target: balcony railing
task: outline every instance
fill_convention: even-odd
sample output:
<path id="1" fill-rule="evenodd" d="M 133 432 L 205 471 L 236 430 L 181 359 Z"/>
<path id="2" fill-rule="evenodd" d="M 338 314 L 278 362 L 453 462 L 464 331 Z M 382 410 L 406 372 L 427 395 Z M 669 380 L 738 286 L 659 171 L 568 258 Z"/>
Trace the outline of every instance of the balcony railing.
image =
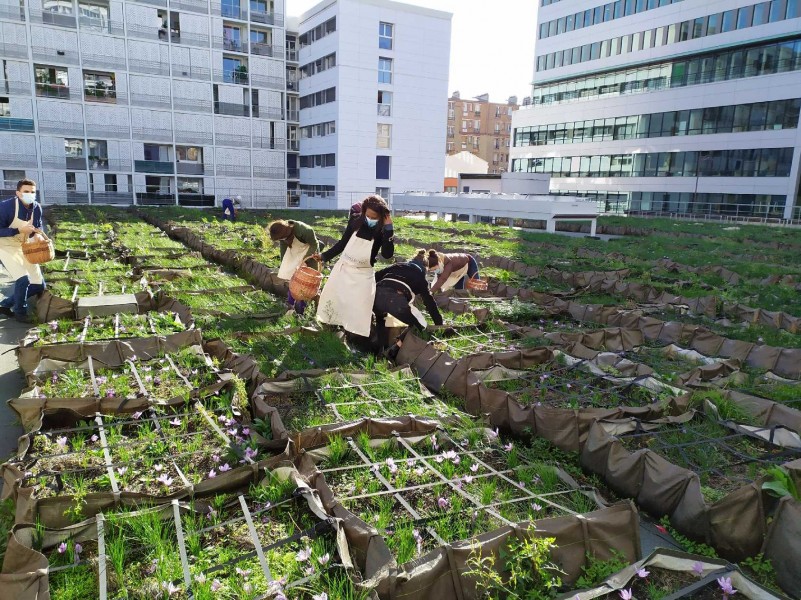
<path id="1" fill-rule="evenodd" d="M 227 18 L 242 20 L 247 20 L 247 9 L 240 6 L 228 4 L 224 5 L 212 3 L 212 13 Z"/>
<path id="2" fill-rule="evenodd" d="M 83 52 L 81 58 L 83 67 L 92 67 L 107 71 L 115 69 L 122 70 L 126 70 L 127 66 L 126 61 L 124 56 L 101 55 L 94 54 L 87 52 Z"/>
<path id="3" fill-rule="evenodd" d="M 258 118 L 273 120 L 279 120 L 283 118 L 281 109 L 278 107 L 271 107 L 253 106 L 253 117 Z"/>
<path id="4" fill-rule="evenodd" d="M 253 166 L 253 173 L 254 177 L 266 178 L 271 179 L 284 179 L 285 175 L 285 169 L 280 167 L 258 166 Z"/>
<path id="5" fill-rule="evenodd" d="M 19 44 L 11 42 L 0 41 L 0 55 L 11 58 L 27 58 L 27 46 L 24 44 Z"/>
<path id="6" fill-rule="evenodd" d="M 185 32 L 179 32 L 173 31 L 170 36 L 171 42 L 177 44 L 206 48 L 209 46 L 209 36 L 203 33 Z"/>
<path id="7" fill-rule="evenodd" d="M 132 127 L 132 134 L 134 139 L 139 140 L 145 140 L 171 142 L 172 140 L 172 131 L 169 129 L 155 129 L 148 127 Z"/>
<path id="8" fill-rule="evenodd" d="M 146 94 L 131 92 L 131 105 L 138 106 L 142 106 L 160 108 L 170 108 L 171 104 L 170 97 L 168 96 L 157 94 Z"/>
<path id="9" fill-rule="evenodd" d="M 47 11 L 43 11 L 31 8 L 30 11 L 32 22 L 41 23 L 47 25 L 52 25 L 69 28 L 76 28 L 76 20 L 74 15 L 70 15 Z"/>
<path id="10" fill-rule="evenodd" d="M 234 163 L 217 163 L 216 168 L 216 175 L 243 176 L 250 176 L 250 164 Z"/>
<path id="11" fill-rule="evenodd" d="M 112 20 L 103 18 L 95 18 L 83 15 L 80 15 L 78 20 L 81 29 L 99 33 L 117 35 L 123 35 L 125 31 L 123 21 Z"/>
<path id="12" fill-rule="evenodd" d="M 292 122 L 298 122 L 299 120 L 299 111 L 295 110 L 287 110 L 286 113 L 286 120 Z"/>
<path id="13" fill-rule="evenodd" d="M 279 58 L 283 58 L 283 49 L 281 46 L 264 43 L 251 43 L 251 53 L 256 55 Z"/>
<path id="14" fill-rule="evenodd" d="M 219 82 L 246 85 L 248 84 L 248 74 L 240 71 L 230 70 L 219 70 L 215 69 L 214 74 L 214 80 Z"/>
<path id="15" fill-rule="evenodd" d="M 117 94 L 115 88 L 90 88 L 84 87 L 84 97 L 85 101 L 90 102 L 113 103 L 117 103 Z"/>
<path id="16" fill-rule="evenodd" d="M 173 64 L 172 72 L 172 76 L 177 78 L 180 77 L 209 81 L 211 72 L 209 68 L 196 65 L 183 65 Z"/>
<path id="17" fill-rule="evenodd" d="M 66 99 L 70 99 L 70 90 L 69 86 L 46 83 L 36 83 L 36 95 L 40 97 Z"/>
<path id="18" fill-rule="evenodd" d="M 208 14 L 209 10 L 207 1 L 201 0 L 170 0 L 170 7 L 179 10 Z"/>
<path id="19" fill-rule="evenodd" d="M 289 91 L 297 92 L 298 90 L 298 82 L 287 78 L 286 81 L 286 90 Z"/>
<path id="20" fill-rule="evenodd" d="M 87 170 L 87 162 L 86 157 L 65 157 L 66 169 L 71 170 Z M 42 161 L 44 165 L 44 157 Z"/>
<path id="21" fill-rule="evenodd" d="M 95 136 L 103 138 L 119 138 L 126 139 L 130 137 L 130 131 L 127 125 L 112 124 L 106 123 L 98 123 L 86 122 L 86 132 L 87 136 Z M 91 120 L 91 109 L 87 108 L 87 112 L 90 116 Z"/>
<path id="22" fill-rule="evenodd" d="M 215 206 L 215 196 L 210 194 L 196 193 L 178 192 L 178 203 L 180 206 L 195 207 L 211 207 Z"/>
<path id="23" fill-rule="evenodd" d="M 116 192 L 107 192 L 109 191 L 100 192 L 96 191 L 91 193 L 91 199 L 93 204 L 130 205 L 134 203 L 134 196 L 133 192 L 124 192 L 120 191 Z"/>
<path id="24" fill-rule="evenodd" d="M 260 137 L 254 134 L 252 142 L 252 147 L 257 148 L 276 150 L 281 150 L 285 149 L 286 141 L 284 138 L 272 137 Z"/>
<path id="25" fill-rule="evenodd" d="M 288 168 L 287 171 L 287 177 L 290 179 L 299 179 L 300 171 L 298 168 Z"/>
<path id="26" fill-rule="evenodd" d="M 179 161 L 176 166 L 177 166 L 177 174 L 187 174 L 200 175 L 204 174 L 204 164 L 202 163 L 181 162 Z"/>
<path id="27" fill-rule="evenodd" d="M 198 98 L 191 98 L 173 97 L 173 105 L 176 110 L 185 110 L 193 112 L 202 112 L 207 113 L 212 111 L 212 101 Z"/>
<path id="28" fill-rule="evenodd" d="M 129 58 L 129 70 L 136 73 L 160 75 L 170 75 L 170 67 L 169 63 L 158 62 L 154 61 L 144 60 Z"/>
<path id="29" fill-rule="evenodd" d="M 292 151 L 299 151 L 299 140 L 294 139 L 292 140 L 288 140 L 287 143 L 287 150 Z"/>
<path id="30" fill-rule="evenodd" d="M 176 204 L 176 201 L 174 193 L 167 191 L 137 191 L 135 194 L 136 204 L 141 205 L 153 205 L 157 206 L 172 205 Z"/>
<path id="31" fill-rule="evenodd" d="M 43 194 L 45 201 L 50 204 L 89 204 L 89 193 L 85 191 L 67 190 L 49 190 Z"/>
<path id="32" fill-rule="evenodd" d="M 252 86 L 262 87 L 277 90 L 285 90 L 286 86 L 283 78 L 279 77 L 257 74 L 251 74 L 250 80 Z"/>
<path id="33" fill-rule="evenodd" d="M 212 46 L 216 49 L 222 49 L 226 51 L 242 53 L 248 53 L 248 41 L 233 40 L 218 36 L 212 37 Z"/>
<path id="34" fill-rule="evenodd" d="M 164 174 L 175 174 L 175 166 L 174 162 L 146 160 L 134 160 L 134 170 L 137 172 Z"/>
<path id="35" fill-rule="evenodd" d="M 217 114 L 248 117 L 250 116 L 250 107 L 243 104 L 224 102 L 214 102 L 214 113 Z"/>
<path id="36" fill-rule="evenodd" d="M 272 12 L 268 12 L 251 10 L 250 15 L 250 21 L 258 23 L 261 23 L 278 26 L 282 26 L 284 22 L 283 14 Z"/>
<path id="37" fill-rule="evenodd" d="M 0 82 L 0 95 L 6 95 L 10 94 L 31 96 L 31 84 L 29 81 L 13 80 L 6 79 L 1 81 Z"/>
<path id="38" fill-rule="evenodd" d="M 14 6 L 4 4 L 0 6 L 0 18 L 16 20 L 25 22 L 25 17 L 24 8 L 21 6 Z"/>
<path id="39" fill-rule="evenodd" d="M 190 131 L 183 128 L 177 128 L 175 135 L 175 139 L 177 143 L 184 143 L 208 145 L 213 144 L 213 137 L 210 130 L 194 131 Z"/>
<path id="40" fill-rule="evenodd" d="M 110 159 L 102 157 L 89 157 L 89 170 L 110 171 L 131 171 L 131 164 L 129 160 L 119 159 Z"/>
<path id="41" fill-rule="evenodd" d="M 22 119 L 7 117 L 0 117 L 0 131 L 32 132 L 34 132 L 34 121 L 31 119 Z M 4 160 L 0 160 L 0 163 L 4 164 Z"/>
<path id="42" fill-rule="evenodd" d="M 162 39 L 166 40 L 166 32 L 163 37 L 159 32 L 166 31 L 155 25 L 151 26 L 128 22 L 127 33 L 129 37 L 141 39 Z"/>
<path id="43" fill-rule="evenodd" d="M 57 121 L 45 119 L 38 119 L 39 132 L 57 133 L 67 135 L 74 135 L 79 137 L 83 136 L 84 130 L 83 123 L 66 120 L 59 120 Z"/>
<path id="44" fill-rule="evenodd" d="M 288 194 L 287 199 L 287 207 L 292 208 L 296 208 L 300 206 L 300 194 Z"/>
<path id="45" fill-rule="evenodd" d="M 295 49 L 286 49 L 286 60 L 292 62 L 297 62 L 298 60 L 298 51 Z"/>
<path id="46" fill-rule="evenodd" d="M 33 168 L 37 168 L 37 159 L 36 155 L 18 154 L 6 154 L 0 153 L 0 164 L 1 164 L 7 167 L 15 167 L 24 168 L 28 167 Z"/>
<path id="47" fill-rule="evenodd" d="M 168 6 L 166 0 L 135 0 L 138 2 L 142 3 L 156 6 L 160 7 L 164 7 Z"/>
<path id="48" fill-rule="evenodd" d="M 223 146 L 244 147 L 250 147 L 251 140 L 249 135 L 215 132 L 215 144 Z"/>

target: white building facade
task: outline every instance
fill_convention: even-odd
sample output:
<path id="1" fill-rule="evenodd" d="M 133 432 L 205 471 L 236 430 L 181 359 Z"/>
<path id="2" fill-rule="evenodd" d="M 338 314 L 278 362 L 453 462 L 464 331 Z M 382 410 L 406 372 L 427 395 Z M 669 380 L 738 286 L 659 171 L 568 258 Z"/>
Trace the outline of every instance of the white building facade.
<path id="1" fill-rule="evenodd" d="M 596 197 L 602 210 L 693 215 L 715 215 L 785 219 L 800 218 L 799 197 L 801 130 L 798 126 L 801 103 L 801 0 L 703 0 L 539 0 L 532 104 L 514 113 L 510 171 L 552 174 L 551 192 Z"/>
<path id="2" fill-rule="evenodd" d="M 86 203 L 214 205 L 227 196 L 241 196 L 244 207 L 286 206 L 287 200 L 287 94 L 283 0 L 2 0 L 0 7 L 0 159 L 5 197 L 21 177 L 36 179 L 44 203 Z"/>
<path id="3" fill-rule="evenodd" d="M 451 14 L 385 0 L 326 0 L 302 15 L 299 22 L 300 207 L 342 209 L 376 192 L 388 200 L 394 192 L 441 189 L 445 164 L 446 105 L 450 47 Z"/>

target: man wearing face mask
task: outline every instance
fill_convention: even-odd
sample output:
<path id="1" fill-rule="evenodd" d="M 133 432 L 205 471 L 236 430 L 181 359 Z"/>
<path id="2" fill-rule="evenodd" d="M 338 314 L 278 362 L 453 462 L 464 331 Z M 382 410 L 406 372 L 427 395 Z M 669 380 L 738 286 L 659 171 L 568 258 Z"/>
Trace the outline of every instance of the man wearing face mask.
<path id="1" fill-rule="evenodd" d="M 281 262 L 277 275 L 281 279 L 289 281 L 297 269 L 304 263 L 313 268 L 318 268 L 319 264 L 309 258 L 318 251 L 318 241 L 312 227 L 299 221 L 289 220 L 276 220 L 268 225 L 268 232 L 272 241 L 279 243 Z M 295 299 L 290 291 L 286 302 L 299 314 L 304 314 L 306 302 Z"/>
<path id="2" fill-rule="evenodd" d="M 42 293 L 45 287 L 43 276 L 39 265 L 28 262 L 22 250 L 22 242 L 42 229 L 42 207 L 36 200 L 36 184 L 33 180 L 23 179 L 18 182 L 15 197 L 0 201 L 0 261 L 15 282 L 12 295 L 0 301 L 0 316 L 13 317 L 22 322 L 30 322 L 27 312 L 28 306 L 28 298 Z"/>
<path id="3" fill-rule="evenodd" d="M 328 250 L 320 254 L 315 254 L 313 258 L 329 261 L 341 254 L 340 259 L 334 267 L 321 293 L 316 317 L 320 322 L 332 325 L 340 325 L 348 332 L 365 337 L 370 336 L 373 308 L 376 291 L 375 275 L 373 268 L 379 251 L 386 260 L 394 256 L 394 237 L 392 221 L 388 205 L 381 196 L 371 195 L 362 202 L 361 213 L 357 218 L 350 219 L 341 239 Z"/>

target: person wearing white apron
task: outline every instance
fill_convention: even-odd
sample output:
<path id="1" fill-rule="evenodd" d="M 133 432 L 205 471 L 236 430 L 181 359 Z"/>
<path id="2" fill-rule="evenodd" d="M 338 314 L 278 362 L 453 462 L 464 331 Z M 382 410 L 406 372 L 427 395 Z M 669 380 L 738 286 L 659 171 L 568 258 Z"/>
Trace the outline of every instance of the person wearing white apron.
<path id="1" fill-rule="evenodd" d="M 464 253 L 439 253 L 430 249 L 428 258 L 431 269 L 437 274 L 437 278 L 431 289 L 431 293 L 443 292 L 453 288 L 464 290 L 467 278 L 479 277 L 479 270 L 477 261 L 472 255 Z"/>
<path id="2" fill-rule="evenodd" d="M 443 319 L 428 288 L 428 283 L 425 276 L 426 270 L 424 255 L 419 254 L 409 262 L 396 264 L 381 270 L 376 275 L 377 289 L 373 307 L 373 311 L 376 317 L 376 330 L 371 339 L 375 352 L 389 345 L 386 336 L 386 327 L 411 326 L 421 330 L 425 329 L 427 325 L 425 317 L 414 304 L 415 299 L 419 294 L 435 325 L 442 325 Z"/>
<path id="3" fill-rule="evenodd" d="M 45 285 L 39 265 L 28 262 L 22 250 L 22 242 L 42 228 L 42 207 L 36 200 L 36 184 L 32 180 L 24 179 L 18 182 L 15 196 L 0 202 L 0 260 L 15 283 L 13 294 L 0 302 L 0 315 L 8 317 L 13 315 L 20 321 L 28 323 L 31 319 L 27 316 L 28 298 L 43 293 Z"/>
<path id="4" fill-rule="evenodd" d="M 341 326 L 350 333 L 365 337 L 370 336 L 373 304 L 377 287 L 373 269 L 379 250 L 386 260 L 394 256 L 394 242 L 392 221 L 387 204 L 380 196 L 369 196 L 362 203 L 362 213 L 358 218 L 350 219 L 341 239 L 327 251 L 312 257 L 328 261 L 341 254 L 340 259 L 334 267 L 321 293 L 317 310 L 317 319 L 322 323 Z"/>
<path id="5" fill-rule="evenodd" d="M 318 242 L 314 229 L 302 222 L 291 220 L 278 220 L 273 222 L 267 227 L 271 240 L 279 242 L 281 262 L 277 275 L 281 279 L 289 281 L 302 263 L 315 268 L 319 265 L 310 257 L 318 251 Z M 304 313 L 306 306 L 306 302 L 297 300 L 288 292 L 287 302 L 299 315 Z"/>

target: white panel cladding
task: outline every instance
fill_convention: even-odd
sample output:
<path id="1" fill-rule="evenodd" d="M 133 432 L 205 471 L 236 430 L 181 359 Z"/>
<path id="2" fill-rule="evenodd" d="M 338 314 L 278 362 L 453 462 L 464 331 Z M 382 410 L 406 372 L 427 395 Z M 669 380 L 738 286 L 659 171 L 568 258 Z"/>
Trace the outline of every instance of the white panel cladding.
<path id="1" fill-rule="evenodd" d="M 215 192 L 219 200 L 226 197 L 241 196 L 242 200 L 242 205 L 246 207 L 253 206 L 252 202 L 253 196 L 251 181 L 249 178 L 244 179 L 240 177 L 227 177 L 218 175 L 215 179 Z"/>
<path id="2" fill-rule="evenodd" d="M 253 74 L 279 78 L 282 82 L 285 77 L 285 66 L 284 62 L 276 59 L 258 56 L 251 56 L 249 63 L 249 71 Z"/>
<path id="3" fill-rule="evenodd" d="M 65 172 L 51 171 L 44 170 L 42 173 L 41 181 L 38 181 L 40 190 L 45 198 L 46 200 L 48 192 L 54 192 L 66 190 Z"/>
<path id="4" fill-rule="evenodd" d="M 9 60 L 5 60 L 5 74 L 0 74 L 0 80 L 7 80 L 11 82 L 30 83 L 32 76 L 32 70 L 28 63 Z"/>
<path id="5" fill-rule="evenodd" d="M 250 119 L 246 118 L 226 117 L 214 116 L 215 145 L 242 147 L 250 148 L 251 140 L 250 131 L 251 133 Z"/>
<path id="6" fill-rule="evenodd" d="M 131 142 L 129 141 L 107 140 L 108 159 L 127 163 L 131 163 Z"/>
<path id="7" fill-rule="evenodd" d="M 122 22 L 124 19 L 124 7 L 123 3 L 115 0 L 111 0 L 109 9 L 110 11 L 110 20 L 115 21 Z"/>
<path id="8" fill-rule="evenodd" d="M 135 189 L 144 190 L 146 183 L 145 174 L 133 173 L 133 181 Z M 137 160 L 143 159 L 140 156 Z M 143 150 L 142 153 L 143 156 Z"/>
<path id="9" fill-rule="evenodd" d="M 217 147 L 215 150 L 215 163 L 216 173 L 220 175 L 250 177 L 251 172 L 250 167 L 251 162 L 250 149 L 221 148 Z"/>
<path id="10" fill-rule="evenodd" d="M 203 15 L 198 15 L 182 12 L 180 16 L 181 35 L 185 32 L 208 36 L 209 32 L 209 21 L 207 16 Z"/>
<path id="11" fill-rule="evenodd" d="M 116 68 L 124 70 L 126 68 L 125 39 L 97 34 L 89 30 L 81 33 L 80 40 L 80 46 L 82 57 L 82 62 L 84 66 L 103 67 L 107 70 L 112 70 Z"/>
<path id="12" fill-rule="evenodd" d="M 129 2 L 125 4 L 126 20 L 128 26 L 152 27 L 154 31 L 154 38 L 157 38 L 159 28 L 162 22 L 159 18 L 157 8 L 137 3 Z"/>
<path id="13" fill-rule="evenodd" d="M 12 118 L 28 119 L 33 119 L 33 104 L 31 99 L 11 96 L 9 100 L 11 115 Z M 5 132 L 2 136 L 6 136 Z"/>
<path id="14" fill-rule="evenodd" d="M 135 139 L 141 139 L 157 141 L 166 141 L 168 142 L 172 140 L 172 120 L 170 112 L 147 109 L 135 108 L 131 108 L 131 114 L 132 134 Z"/>
<path id="15" fill-rule="evenodd" d="M 92 137 L 127 138 L 130 136 L 129 122 L 130 124 L 128 108 L 124 107 L 99 103 L 86 103 L 85 108 L 87 135 Z"/>
<path id="16" fill-rule="evenodd" d="M 40 147 L 43 159 L 48 158 L 63 158 L 65 155 L 65 139 L 63 136 L 59 137 L 47 135 L 49 136 L 40 136 Z"/>
<path id="17" fill-rule="evenodd" d="M 173 105 L 176 111 L 193 111 L 212 112 L 212 88 L 210 83 L 187 80 L 172 80 Z M 176 120 L 176 131 L 180 130 Z M 211 130 L 209 130 L 209 140 L 211 140 Z"/>
<path id="18" fill-rule="evenodd" d="M 154 74 L 169 75 L 169 48 L 167 44 L 161 44 L 157 42 L 148 42 L 128 39 L 128 58 L 131 71 L 139 71 L 142 66 L 150 68 Z"/>
<path id="19" fill-rule="evenodd" d="M 38 61 L 45 60 L 51 60 L 58 64 L 78 64 L 78 39 L 77 32 L 69 30 L 31 25 L 31 41 L 34 59 Z M 63 56 L 58 54 L 59 51 L 64 52 Z"/>
<path id="20" fill-rule="evenodd" d="M 60 122 L 66 125 L 71 124 L 76 124 L 82 130 L 83 118 L 83 112 L 81 104 L 57 101 L 51 101 L 39 99 L 37 103 L 38 117 L 39 121 Z"/>
<path id="21" fill-rule="evenodd" d="M 9 56 L 18 56 L 22 58 L 27 57 L 27 33 L 25 24 L 12 23 L 8 22 L 0 22 L 0 49 Z"/>
<path id="22" fill-rule="evenodd" d="M 165 77 L 160 77 L 148 75 L 139 75 L 131 74 L 129 77 L 131 100 L 131 104 L 137 105 L 154 106 L 158 106 L 166 108 L 170 108 L 170 79 Z"/>
<path id="23" fill-rule="evenodd" d="M 204 79 L 209 80 L 211 75 L 210 66 L 210 51 L 206 49 L 182 47 L 173 44 L 172 49 L 173 77 L 191 77 L 197 79 Z"/>
<path id="24" fill-rule="evenodd" d="M 278 28 L 272 28 L 272 44 L 282 49 L 285 47 L 285 30 Z"/>
<path id="25" fill-rule="evenodd" d="M 3 133 L 0 148 L 0 164 L 7 168 L 14 167 L 27 167 L 36 168 L 37 164 L 37 146 L 35 136 L 16 133 Z"/>
<path id="26" fill-rule="evenodd" d="M 279 151 L 261 150 L 252 150 L 253 158 L 253 163 L 254 167 L 258 166 L 260 167 L 283 168 L 284 162 L 284 153 Z"/>
<path id="27" fill-rule="evenodd" d="M 253 206 L 256 208 L 266 208 L 280 206 L 284 206 L 286 202 L 286 197 L 287 189 L 286 180 L 259 180 L 258 185 L 254 185 L 253 198 Z"/>
<path id="28" fill-rule="evenodd" d="M 220 102 L 239 104 L 243 104 L 243 98 L 247 97 L 248 93 L 248 89 L 242 86 L 236 85 L 228 85 L 218 84 L 218 97 Z"/>
<path id="29" fill-rule="evenodd" d="M 207 144 L 213 144 L 213 139 L 212 130 L 213 124 L 211 115 L 190 114 L 180 113 L 174 113 L 175 131 L 175 137 L 176 143 Z"/>

